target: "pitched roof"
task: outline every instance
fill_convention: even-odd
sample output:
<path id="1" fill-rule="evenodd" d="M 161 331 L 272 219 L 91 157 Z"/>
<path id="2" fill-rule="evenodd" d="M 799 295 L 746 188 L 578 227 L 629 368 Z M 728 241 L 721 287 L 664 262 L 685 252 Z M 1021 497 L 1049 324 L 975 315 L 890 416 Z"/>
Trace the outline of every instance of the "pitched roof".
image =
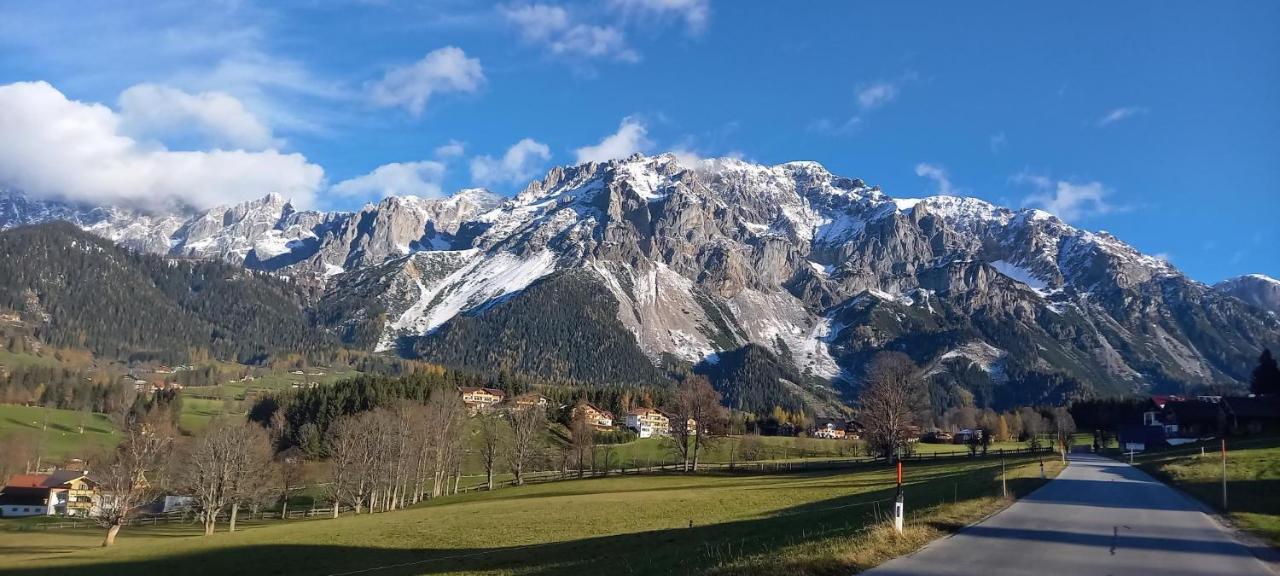
<path id="1" fill-rule="evenodd" d="M 85 471 L 60 469 L 48 474 L 20 474 L 9 477 L 5 488 L 36 489 L 46 489 L 60 487 L 76 479 L 85 478 L 88 482 L 96 484 L 92 479 L 87 479 Z"/>
<path id="2" fill-rule="evenodd" d="M 86 477 L 86 472 L 79 470 L 58 469 L 54 471 L 49 477 L 47 481 L 47 486 L 51 487 L 64 485 L 74 480 L 83 478 L 88 482 L 96 484 L 92 479 Z"/>
<path id="3" fill-rule="evenodd" d="M 588 409 L 610 419 L 614 418 L 611 412 L 602 409 L 588 402 L 581 403 Z M 577 409 L 575 406 L 575 410 Z"/>
<path id="4" fill-rule="evenodd" d="M 500 389 L 483 387 L 459 387 L 459 391 L 464 394 L 473 393 L 482 391 L 496 396 L 503 397 L 506 395 L 504 391 Z"/>
<path id="5" fill-rule="evenodd" d="M 1186 401 L 1171 401 L 1166 404 L 1166 409 L 1174 414 L 1179 424 L 1188 424 L 1194 422 L 1216 422 L 1222 412 L 1219 403 L 1196 400 L 1188 400 Z"/>
<path id="6" fill-rule="evenodd" d="M 46 483 L 50 476 L 46 474 L 18 474 L 10 477 L 6 483 L 5 489 L 16 488 L 47 488 Z"/>
<path id="7" fill-rule="evenodd" d="M 658 414 L 666 417 L 666 415 L 661 412 L 657 410 L 652 408 L 643 407 L 641 408 L 636 408 L 629 411 L 628 414 L 629 415 L 643 416 L 651 414 Z"/>
<path id="8" fill-rule="evenodd" d="M 1232 397 L 1223 399 L 1229 411 L 1237 418 L 1262 419 L 1280 419 L 1280 397 Z"/>

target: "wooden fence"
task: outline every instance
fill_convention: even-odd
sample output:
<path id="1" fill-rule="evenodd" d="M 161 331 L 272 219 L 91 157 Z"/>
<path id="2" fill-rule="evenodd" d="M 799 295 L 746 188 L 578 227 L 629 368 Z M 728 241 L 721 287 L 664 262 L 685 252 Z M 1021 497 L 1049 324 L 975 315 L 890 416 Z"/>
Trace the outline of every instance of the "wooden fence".
<path id="1" fill-rule="evenodd" d="M 755 462 L 699 463 L 698 473 L 740 474 L 781 473 L 829 470 L 885 465 L 889 462 L 883 457 L 852 457 L 846 458 L 794 460 Z M 627 467 L 623 466 L 601 470 L 584 469 L 580 473 L 577 469 L 533 472 L 525 475 L 524 482 L 529 484 L 624 475 L 666 474 L 684 472 L 680 463 L 661 463 L 663 464 Z M 995 449 L 975 455 L 964 452 L 914 454 L 901 458 L 905 462 L 928 462 L 1031 455 L 1055 453 L 1053 446 L 1037 449 L 1024 448 L 1014 449 Z M 125 526 L 145 526 L 179 522 L 194 523 L 199 521 L 199 516 L 191 510 L 177 510 L 165 513 L 138 515 L 129 519 Z M 329 518 L 334 511 L 331 505 L 288 510 L 286 519 Z M 96 522 L 91 519 L 70 519 L 66 521 L 35 524 L 42 530 L 96 527 Z M 270 519 L 282 519 L 281 512 L 267 511 L 255 513 L 248 509 L 240 511 L 239 518 L 245 520 Z M 487 486 L 483 481 L 477 484 L 457 487 L 456 493 L 467 493 L 486 490 Z M 514 486 L 515 480 L 495 481 L 495 489 Z M 339 507 L 339 515 L 351 512 L 355 509 L 346 505 Z M 226 523 L 228 514 L 221 511 L 216 519 L 221 523 Z"/>

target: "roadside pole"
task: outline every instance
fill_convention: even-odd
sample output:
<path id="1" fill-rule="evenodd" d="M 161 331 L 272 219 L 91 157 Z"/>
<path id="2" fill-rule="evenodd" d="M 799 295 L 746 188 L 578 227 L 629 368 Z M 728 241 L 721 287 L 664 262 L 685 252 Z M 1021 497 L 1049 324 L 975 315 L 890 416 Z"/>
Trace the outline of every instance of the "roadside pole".
<path id="1" fill-rule="evenodd" d="M 897 463 L 897 492 L 894 510 L 894 526 L 895 530 L 898 534 L 902 534 L 904 529 L 904 499 L 902 487 L 902 482 L 903 472 L 901 459 Z"/>
<path id="2" fill-rule="evenodd" d="M 1006 468 L 1006 464 L 1005 459 L 1002 455 L 1001 462 L 1001 471 L 1002 491 L 1002 495 L 1006 500 L 1008 497 L 1007 483 Z"/>
<path id="3" fill-rule="evenodd" d="M 1221 441 L 1222 480 L 1222 507 L 1225 512 L 1228 508 L 1227 477 L 1227 449 L 1226 440 L 1224 437 Z"/>

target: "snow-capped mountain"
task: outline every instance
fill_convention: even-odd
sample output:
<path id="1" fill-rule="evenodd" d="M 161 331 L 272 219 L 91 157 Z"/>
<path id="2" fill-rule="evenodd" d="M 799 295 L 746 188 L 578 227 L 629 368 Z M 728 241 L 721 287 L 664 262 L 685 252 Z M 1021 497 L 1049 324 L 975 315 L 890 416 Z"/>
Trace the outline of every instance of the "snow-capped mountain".
<path id="1" fill-rule="evenodd" d="M 1280 316 L 1280 280 L 1261 274 L 1250 274 L 1229 279 L 1214 285 L 1215 290 L 1235 297 Z"/>
<path id="2" fill-rule="evenodd" d="M 0 227 L 62 218 L 134 248 L 183 256 L 216 257 L 326 282 L 325 293 L 315 307 L 322 322 L 339 330 L 348 343 L 490 369 L 498 364 L 562 376 L 573 362 L 547 351 L 592 350 L 581 324 L 606 324 L 655 365 L 668 358 L 707 365 L 748 344 L 764 348 L 811 382 L 855 380 L 869 355 L 885 348 L 906 351 L 936 377 L 941 392 L 974 395 L 983 403 L 1054 401 L 1081 395 L 1213 385 L 1240 385 L 1260 348 L 1280 343 L 1277 318 L 1187 278 L 1165 261 L 1144 255 L 1106 232 L 1085 232 L 1039 210 L 1011 210 L 969 197 L 895 199 L 860 180 L 834 175 L 815 162 L 763 166 L 729 158 L 684 162 L 671 154 L 629 159 L 556 168 L 509 200 L 475 189 L 442 199 L 388 198 L 350 214 L 296 211 L 279 196 L 186 217 L 141 217 L 121 211 L 82 211 L 0 195 Z M 524 340 L 503 350 L 490 350 L 475 334 L 511 334 L 520 313 L 541 315 L 519 326 L 566 324 L 551 343 Z M 575 301 L 600 302 L 557 311 L 556 300 Z M 520 304 L 536 296 L 539 310 Z M 550 287 L 531 296 L 536 284 Z"/>

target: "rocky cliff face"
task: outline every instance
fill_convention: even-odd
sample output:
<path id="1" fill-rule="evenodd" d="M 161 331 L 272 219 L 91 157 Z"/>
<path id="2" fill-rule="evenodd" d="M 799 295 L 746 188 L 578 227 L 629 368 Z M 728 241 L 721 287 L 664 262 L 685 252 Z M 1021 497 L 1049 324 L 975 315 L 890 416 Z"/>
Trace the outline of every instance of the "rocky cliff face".
<path id="1" fill-rule="evenodd" d="M 1261 274 L 1251 274 L 1226 280 L 1213 286 L 1216 291 L 1235 297 L 1245 302 L 1274 314 L 1280 315 L 1280 281 Z"/>
<path id="2" fill-rule="evenodd" d="M 351 344 L 404 352 L 445 349 L 414 342 L 434 338 L 447 323 L 451 347 L 468 340 L 456 320 L 509 310 L 532 284 L 567 270 L 595 280 L 616 303 L 616 317 L 639 349 L 656 363 L 665 355 L 687 362 L 714 364 L 722 354 L 752 344 L 766 349 L 814 385 L 854 383 L 869 356 L 882 349 L 904 350 L 928 370 L 940 394 L 961 388 L 989 403 L 1056 401 L 1075 396 L 1241 384 L 1261 347 L 1280 344 L 1278 320 L 1235 297 L 1190 280 L 1166 262 L 1142 254 L 1109 234 L 1080 230 L 1043 211 L 1006 209 L 972 198 L 895 199 L 860 180 L 833 175 L 815 162 L 763 166 L 726 158 L 685 164 L 670 154 L 556 168 L 508 201 L 481 190 L 467 190 L 445 199 L 389 198 L 354 213 L 297 212 L 278 196 L 195 216 L 179 223 L 158 220 L 147 232 L 126 225 L 137 220 L 48 210 L 38 217 L 11 198 L 8 210 L 0 199 L 0 227 L 42 218 L 64 218 L 139 249 L 191 256 L 218 257 L 256 267 L 327 279 L 325 295 L 315 308 L 325 323 L 339 327 Z M 581 341 L 530 345 L 589 346 Z M 552 291 L 542 291 L 538 306 L 545 306 Z"/>

